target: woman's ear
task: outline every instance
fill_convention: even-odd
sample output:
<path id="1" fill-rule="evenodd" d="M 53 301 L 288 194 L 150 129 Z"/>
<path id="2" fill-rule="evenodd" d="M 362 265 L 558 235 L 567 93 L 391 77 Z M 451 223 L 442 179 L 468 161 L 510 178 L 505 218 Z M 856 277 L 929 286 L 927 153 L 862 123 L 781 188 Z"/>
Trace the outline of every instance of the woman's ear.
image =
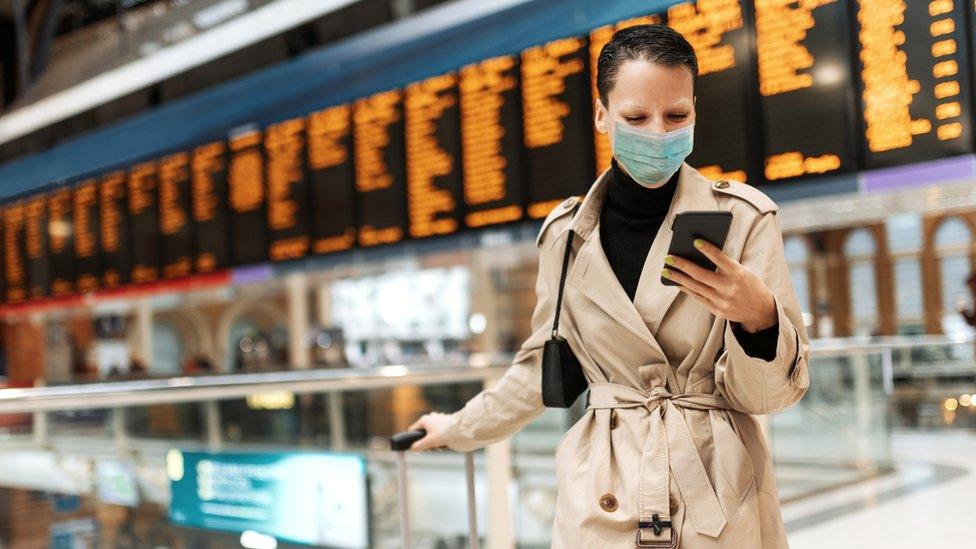
<path id="1" fill-rule="evenodd" d="M 599 98 L 596 98 L 594 108 L 594 123 L 596 128 L 600 133 L 607 134 L 608 132 L 608 123 L 607 119 L 608 115 L 604 106 Z"/>

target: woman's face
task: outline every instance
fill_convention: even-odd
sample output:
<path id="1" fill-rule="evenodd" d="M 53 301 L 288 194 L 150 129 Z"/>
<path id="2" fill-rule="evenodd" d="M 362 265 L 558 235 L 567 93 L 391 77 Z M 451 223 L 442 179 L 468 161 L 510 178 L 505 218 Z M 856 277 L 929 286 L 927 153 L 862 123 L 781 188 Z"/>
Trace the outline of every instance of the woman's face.
<path id="1" fill-rule="evenodd" d="M 625 124 L 635 128 L 662 133 L 672 131 L 695 122 L 695 101 L 692 72 L 685 66 L 669 67 L 645 60 L 625 60 L 619 67 L 614 85 L 608 93 L 608 107 L 597 98 L 595 113 L 595 126 L 602 133 L 608 133 L 612 151 L 613 141 L 612 123 Z"/>

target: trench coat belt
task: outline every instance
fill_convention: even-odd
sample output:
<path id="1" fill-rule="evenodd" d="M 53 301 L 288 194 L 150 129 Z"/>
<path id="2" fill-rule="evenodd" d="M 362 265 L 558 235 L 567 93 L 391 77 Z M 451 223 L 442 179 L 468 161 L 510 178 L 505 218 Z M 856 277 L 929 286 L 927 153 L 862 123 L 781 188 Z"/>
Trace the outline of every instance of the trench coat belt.
<path id="1" fill-rule="evenodd" d="M 717 538 L 726 525 L 726 518 L 680 408 L 703 410 L 732 408 L 723 397 L 704 393 L 671 394 L 664 386 L 655 387 L 648 391 L 623 384 L 608 382 L 590 382 L 588 409 L 598 409 L 644 407 L 651 413 L 650 430 L 643 449 L 639 474 L 638 505 L 638 521 L 650 522 L 654 513 L 670 520 L 669 475 L 651 473 L 670 470 L 676 481 L 690 518 L 697 533 Z M 609 426 L 606 435 L 609 441 Z M 608 469 L 605 464 L 600 469 Z"/>

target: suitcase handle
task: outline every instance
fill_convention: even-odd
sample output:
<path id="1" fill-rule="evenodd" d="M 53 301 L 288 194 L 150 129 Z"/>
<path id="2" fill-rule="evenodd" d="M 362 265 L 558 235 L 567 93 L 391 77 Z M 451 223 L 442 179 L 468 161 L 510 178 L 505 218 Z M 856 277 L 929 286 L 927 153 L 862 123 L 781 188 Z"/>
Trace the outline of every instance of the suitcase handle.
<path id="1" fill-rule="evenodd" d="M 390 437 L 390 445 L 392 450 L 398 452 L 409 450 L 412 444 L 426 436 L 427 433 L 425 429 L 418 429 L 416 430 L 412 430 L 400 432 L 395 434 Z"/>
<path id="2" fill-rule="evenodd" d="M 397 453 L 397 464 L 399 517 L 401 536 L 401 548 L 406 549 L 412 549 L 409 524 L 408 498 L 406 488 L 406 456 L 403 452 L 409 449 L 413 443 L 427 435 L 425 428 L 400 432 L 390 436 L 390 448 Z M 480 543 L 477 533 L 477 528 L 474 485 L 474 467 L 473 452 L 465 452 L 465 470 L 467 489 L 467 497 L 469 536 L 469 548 L 474 549 L 479 549 Z"/>

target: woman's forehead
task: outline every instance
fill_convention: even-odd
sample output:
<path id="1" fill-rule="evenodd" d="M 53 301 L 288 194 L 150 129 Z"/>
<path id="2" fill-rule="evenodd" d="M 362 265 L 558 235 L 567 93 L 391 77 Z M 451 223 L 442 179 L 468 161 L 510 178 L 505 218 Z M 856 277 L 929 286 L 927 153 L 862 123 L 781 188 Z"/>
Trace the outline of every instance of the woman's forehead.
<path id="1" fill-rule="evenodd" d="M 618 69 L 614 84 L 608 94 L 609 103 L 615 103 L 621 108 L 663 108 L 681 106 L 694 107 L 694 86 L 691 71 L 685 66 L 670 67 L 645 60 L 627 60 L 622 63 Z"/>

